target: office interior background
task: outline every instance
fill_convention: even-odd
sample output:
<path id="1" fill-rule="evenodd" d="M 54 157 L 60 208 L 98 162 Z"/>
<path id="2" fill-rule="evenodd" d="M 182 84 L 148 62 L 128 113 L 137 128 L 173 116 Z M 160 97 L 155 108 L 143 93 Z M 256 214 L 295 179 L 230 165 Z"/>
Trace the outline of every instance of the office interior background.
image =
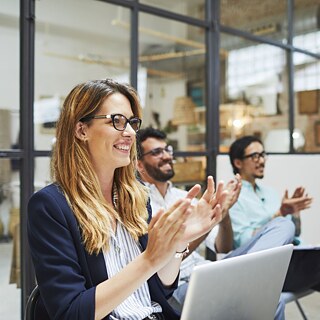
<path id="1" fill-rule="evenodd" d="M 2 242 L 13 241 L 10 281 L 21 287 L 21 311 L 35 283 L 26 237 L 27 203 L 31 194 L 51 182 L 50 173 L 50 157 L 55 138 L 55 124 L 64 98 L 76 84 L 91 79 L 112 78 L 130 83 L 138 89 L 143 109 L 143 127 L 151 125 L 165 131 L 175 151 L 175 183 L 183 188 L 199 182 L 204 185 L 206 175 L 211 174 L 217 179 L 227 180 L 233 175 L 227 156 L 229 145 L 238 137 L 248 134 L 260 136 L 269 155 L 264 182 L 274 185 L 282 194 L 286 188 L 291 191 L 302 184 L 314 198 L 313 207 L 302 214 L 302 238 L 309 244 L 319 244 L 320 221 L 319 217 L 320 143 L 320 5 L 318 0 L 140 0 L 1 0 L 0 11 L 1 70 L 0 89 L 0 237 Z"/>

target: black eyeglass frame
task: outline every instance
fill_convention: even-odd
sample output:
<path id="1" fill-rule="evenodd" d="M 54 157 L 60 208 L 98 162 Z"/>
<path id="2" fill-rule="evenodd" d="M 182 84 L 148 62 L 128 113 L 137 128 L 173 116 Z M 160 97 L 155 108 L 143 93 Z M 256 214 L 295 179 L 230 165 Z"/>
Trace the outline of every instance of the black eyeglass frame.
<path id="1" fill-rule="evenodd" d="M 113 127 L 118 131 L 123 131 L 126 129 L 128 122 L 135 132 L 138 132 L 141 126 L 142 121 L 140 118 L 136 117 L 132 117 L 129 119 L 123 115 L 121 114 L 111 114 L 109 115 L 97 115 L 84 117 L 80 119 L 81 122 L 85 122 L 90 120 L 93 119 L 111 119 L 112 121 Z M 123 118 L 126 120 L 123 126 L 123 128 L 118 128 L 116 123 L 115 122 L 115 117 L 118 116 Z M 137 129 L 133 128 L 136 127 L 137 127 Z"/>
<path id="2" fill-rule="evenodd" d="M 140 156 L 140 159 L 146 155 L 150 154 L 156 157 L 160 156 L 165 151 L 171 156 L 173 156 L 173 147 L 170 145 L 168 145 L 163 148 L 160 147 L 156 148 L 153 149 L 145 153 Z"/>
<path id="3" fill-rule="evenodd" d="M 262 158 L 265 160 L 267 159 L 268 155 L 265 151 L 261 152 L 254 152 L 245 156 L 242 157 L 243 160 L 249 158 L 251 158 L 252 161 L 257 162 Z"/>

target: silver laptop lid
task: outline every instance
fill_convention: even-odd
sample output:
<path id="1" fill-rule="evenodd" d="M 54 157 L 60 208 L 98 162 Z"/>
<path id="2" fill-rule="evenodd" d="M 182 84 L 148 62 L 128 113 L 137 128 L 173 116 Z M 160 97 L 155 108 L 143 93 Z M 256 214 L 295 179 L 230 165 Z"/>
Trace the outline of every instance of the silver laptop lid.
<path id="1" fill-rule="evenodd" d="M 241 319 L 246 320 L 269 320 L 274 319 L 274 317 L 293 249 L 292 244 L 280 247 L 271 249 L 201 265 L 195 267 L 191 277 L 182 313 L 181 320 L 208 320 L 212 319 L 225 320 Z"/>

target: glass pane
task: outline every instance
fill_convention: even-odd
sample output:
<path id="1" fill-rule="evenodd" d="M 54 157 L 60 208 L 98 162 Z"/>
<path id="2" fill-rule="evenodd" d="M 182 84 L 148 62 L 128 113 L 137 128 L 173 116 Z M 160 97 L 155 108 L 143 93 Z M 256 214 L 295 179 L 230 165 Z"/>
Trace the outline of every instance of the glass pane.
<path id="1" fill-rule="evenodd" d="M 140 73 L 138 88 L 144 107 L 143 127 L 151 125 L 166 132 L 175 150 L 192 151 L 205 151 L 205 54 L 204 33 L 202 29 L 190 26 L 186 24 L 155 17 L 147 14 L 141 14 L 140 19 L 139 51 Z"/>
<path id="2" fill-rule="evenodd" d="M 1 208 L 0 213 L 0 233 L 1 237 L 7 240 L 13 236 L 14 231 L 14 227 L 10 226 L 11 222 L 11 214 L 12 208 L 19 210 L 20 203 L 19 184 L 19 160 L 0 159 L 0 165 L 1 163 L 0 172 L 0 204 Z M 19 222 L 19 215 L 13 218 Z"/>
<path id="3" fill-rule="evenodd" d="M 128 82 L 130 78 L 130 13 L 127 9 L 98 1 L 86 0 L 44 0 L 36 2 L 36 37 L 35 60 L 35 111 L 34 115 L 35 129 L 35 148 L 43 150 L 50 150 L 55 132 L 55 122 L 59 114 L 60 107 L 65 97 L 76 84 L 92 79 L 113 78 Z M 118 24 L 120 17 L 122 24 Z"/>
<path id="4" fill-rule="evenodd" d="M 13 160 L 1 158 L 0 163 L 0 262 L 1 273 L 0 280 L 1 295 L 5 299 L 6 303 L 1 303 L 0 314 L 0 319 L 19 319 L 21 316 L 21 299 L 20 248 L 19 231 L 20 219 L 20 199 L 19 160 Z M 2 0 L 0 7 L 0 41 L 1 45 L 0 56 L 1 63 L 0 66 L 1 75 L 0 82 L 1 91 L 0 100 L 0 149 L 8 149 L 15 148 L 18 141 L 19 131 L 19 18 L 19 0 Z"/>
<path id="5" fill-rule="evenodd" d="M 175 186 L 178 186 L 187 190 L 191 188 L 196 183 L 201 183 L 204 187 L 206 184 L 206 157 L 175 157 L 173 165 L 175 175 L 171 180 Z"/>
<path id="6" fill-rule="evenodd" d="M 35 191 L 39 190 L 52 182 L 51 175 L 51 169 L 50 165 L 51 159 L 50 157 L 40 157 L 35 159 L 34 177 L 35 181 L 34 183 L 35 185 Z"/>
<path id="7" fill-rule="evenodd" d="M 1 45 L 0 56 L 1 63 L 0 68 L 1 75 L 0 80 L 1 93 L 0 98 L 0 149 L 7 149 L 14 148 L 18 140 L 19 124 L 19 9 L 19 0 L 2 0 L 0 8 L 0 41 Z"/>
<path id="8" fill-rule="evenodd" d="M 162 9 L 189 16 L 200 19 L 204 19 L 205 17 L 205 0 L 188 0 L 180 1 L 164 0 L 158 1 L 160 0 L 141 0 L 138 2 L 148 5 L 156 7 Z"/>
<path id="9" fill-rule="evenodd" d="M 1 273 L 0 280 L 1 296 L 6 297 L 6 303 L 1 305 L 0 312 L 0 319 L 6 319 L 10 318 L 18 320 L 21 316 L 21 305 L 20 301 L 21 297 L 20 246 L 20 191 L 19 168 L 20 160 L 0 159 L 0 257 L 1 255 L 0 263 Z"/>
<path id="10" fill-rule="evenodd" d="M 249 134 L 258 136 L 263 140 L 267 151 L 282 152 L 289 152 L 288 115 L 288 94 L 287 85 L 286 52 L 276 47 L 265 44 L 260 44 L 243 39 L 223 34 L 221 36 L 222 57 L 221 66 L 221 90 L 220 121 L 220 150 L 223 152 L 228 150 L 231 143 L 240 136 Z"/>
<path id="11" fill-rule="evenodd" d="M 287 11 L 286 1 L 270 0 L 266 1 L 254 0 L 221 0 L 221 24 L 227 26 L 245 31 L 255 35 L 281 41 L 287 38 Z"/>
<path id="12" fill-rule="evenodd" d="M 294 0 L 294 32 L 293 45 L 315 53 L 320 53 L 320 6 L 318 0 Z"/>
<path id="13" fill-rule="evenodd" d="M 294 143 L 297 151 L 306 152 L 320 152 L 320 71 L 320 59 L 316 59 L 305 54 L 295 53 L 294 56 L 294 78 L 295 100 L 295 124 Z"/>

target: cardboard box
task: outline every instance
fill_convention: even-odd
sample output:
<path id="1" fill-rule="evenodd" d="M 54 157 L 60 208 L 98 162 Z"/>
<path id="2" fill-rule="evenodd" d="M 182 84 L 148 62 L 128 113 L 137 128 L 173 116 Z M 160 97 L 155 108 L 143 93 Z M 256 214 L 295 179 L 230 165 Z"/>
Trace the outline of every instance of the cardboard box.
<path id="1" fill-rule="evenodd" d="M 194 182 L 203 181 L 205 178 L 205 169 L 204 169 L 202 161 L 189 161 L 187 162 L 178 162 L 174 163 L 174 167 L 175 175 L 172 180 L 172 182 Z"/>

